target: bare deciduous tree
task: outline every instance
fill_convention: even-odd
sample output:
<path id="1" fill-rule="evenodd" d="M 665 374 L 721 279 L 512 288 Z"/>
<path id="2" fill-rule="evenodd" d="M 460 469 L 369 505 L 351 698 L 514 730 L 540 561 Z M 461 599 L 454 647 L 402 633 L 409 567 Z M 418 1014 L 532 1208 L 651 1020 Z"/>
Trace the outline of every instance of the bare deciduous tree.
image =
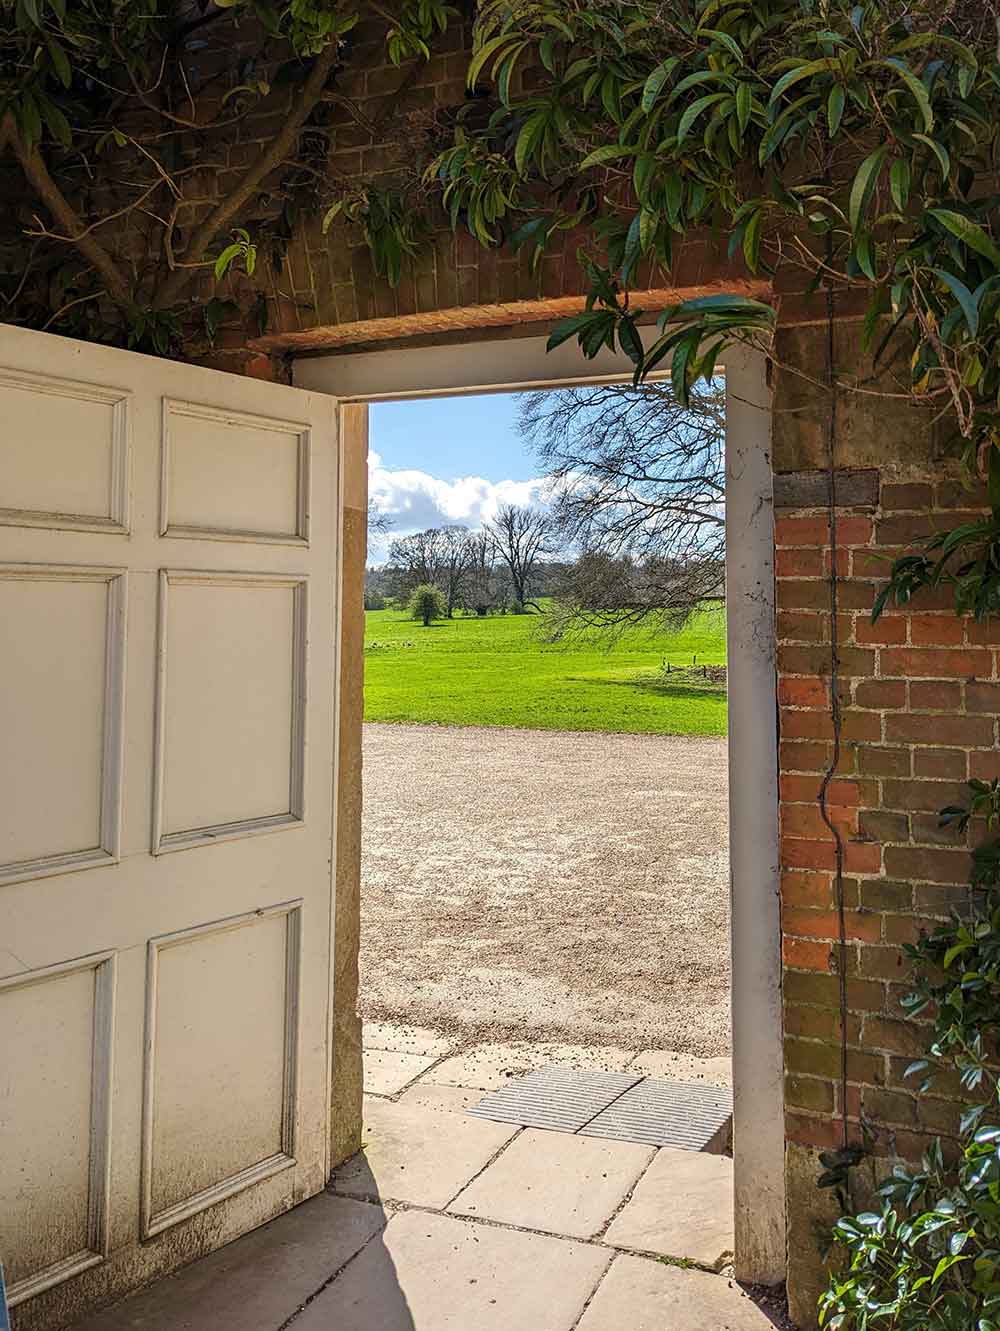
<path id="1" fill-rule="evenodd" d="M 473 565 L 474 553 L 469 529 L 459 525 L 450 525 L 439 529 L 440 556 L 439 573 L 439 583 L 445 599 L 447 617 L 452 619 L 455 607 L 459 604 L 464 583 Z"/>
<path id="2" fill-rule="evenodd" d="M 389 563 L 403 571 L 409 590 L 418 585 L 424 584 L 438 586 L 444 598 L 448 618 L 452 617 L 461 594 L 463 582 L 473 564 L 473 552 L 468 529 L 460 525 L 450 525 L 439 528 L 432 528 L 392 541 L 389 548 Z"/>
<path id="3" fill-rule="evenodd" d="M 367 521 L 368 547 L 370 552 L 373 537 L 386 537 L 395 525 L 392 518 L 378 509 L 374 500 L 368 500 Z"/>
<path id="4" fill-rule="evenodd" d="M 539 509 L 508 504 L 500 506 L 494 519 L 483 526 L 492 541 L 497 555 L 507 567 L 510 576 L 515 604 L 523 607 L 532 603 L 532 579 L 539 558 L 551 549 L 552 525 L 548 514 Z"/>
<path id="5" fill-rule="evenodd" d="M 559 540 L 582 555 L 561 580 L 552 630 L 619 627 L 642 621 L 682 621 L 707 598 L 722 595 L 725 528 L 725 392 L 721 380 L 693 389 L 689 408 L 681 406 L 668 383 L 618 384 L 567 388 L 523 395 L 519 409 L 519 427 L 552 481 L 551 522 Z"/>
<path id="6" fill-rule="evenodd" d="M 496 581 L 495 577 L 496 553 L 494 543 L 490 535 L 484 530 L 471 535 L 469 541 L 471 561 L 468 577 L 466 581 L 466 603 L 474 608 L 478 614 L 485 614 L 493 604 L 496 597 Z"/>

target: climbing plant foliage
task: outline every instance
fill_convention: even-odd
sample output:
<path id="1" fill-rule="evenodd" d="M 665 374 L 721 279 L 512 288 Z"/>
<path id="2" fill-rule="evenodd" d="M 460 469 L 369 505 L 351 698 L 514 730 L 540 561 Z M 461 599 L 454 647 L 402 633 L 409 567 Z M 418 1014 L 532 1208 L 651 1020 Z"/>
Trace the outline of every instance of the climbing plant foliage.
<path id="1" fill-rule="evenodd" d="M 906 950 L 913 966 L 914 990 L 902 1002 L 911 1019 L 926 1021 L 927 1054 L 911 1063 L 906 1073 L 928 1091 L 938 1077 L 957 1077 L 970 1100 L 960 1117 L 958 1149 L 946 1153 L 936 1141 L 915 1169 L 899 1163 L 879 1185 L 870 1208 L 840 1219 L 834 1234 L 847 1256 L 846 1269 L 835 1275 L 820 1302 L 820 1325 L 836 1331 L 992 1331 L 1000 1329 L 1000 1117 L 996 1062 L 996 1035 L 1000 1013 L 1000 840 L 991 835 L 973 851 L 968 907 Z M 965 803 L 942 810 L 941 823 L 963 833 L 969 826 L 994 832 L 1000 818 L 1000 783 L 974 780 Z"/>
<path id="2" fill-rule="evenodd" d="M 496 90 L 496 107 L 486 126 L 463 128 L 429 168 L 455 225 L 465 225 L 484 245 L 508 240 L 540 257 L 559 231 L 582 229 L 591 283 L 586 311 L 560 327 L 552 341 L 576 336 L 585 354 L 618 347 L 634 362 L 636 378 L 666 367 L 682 400 L 733 340 L 749 340 L 773 352 L 774 308 L 752 294 L 707 296 L 662 312 L 658 339 L 644 347 L 630 290 L 669 268 L 686 236 L 706 228 L 728 239 L 730 255 L 742 258 L 747 274 L 798 291 L 824 289 L 841 312 L 865 302 L 864 337 L 877 367 L 894 367 L 887 391 L 916 398 L 945 418 L 973 471 L 1000 445 L 1000 235 L 995 176 L 1000 106 L 997 9 L 989 0 L 872 0 L 858 5 L 837 0 L 483 0 L 469 83 L 487 80 Z M 996 493 L 992 519 L 894 567 L 886 598 L 904 601 L 924 584 L 954 581 L 958 608 L 987 614 L 1000 606 L 1000 510 Z"/>
<path id="3" fill-rule="evenodd" d="M 359 33 L 366 59 L 400 68 L 400 88 L 431 55 L 434 43 L 461 14 L 448 0 L 109 0 L 0 0 L 0 159 L 15 158 L 23 176 L 18 185 L 10 174 L 0 222 L 0 292 L 5 318 L 62 333 L 117 342 L 160 354 L 180 354 L 199 312 L 210 343 L 224 320 L 242 316 L 245 337 L 265 331 L 266 306 L 251 281 L 261 259 L 278 286 L 285 246 L 301 223 L 342 213 L 358 226 L 371 251 L 376 271 L 398 282 L 403 257 L 413 254 L 423 219 L 397 183 L 372 176 L 343 180 L 329 166 L 339 138 L 335 116 L 374 143 L 390 131 L 399 107 L 390 92 L 376 110 L 363 111 L 341 88 L 356 61 Z M 206 297 L 197 278 L 210 276 L 221 290 Z"/>

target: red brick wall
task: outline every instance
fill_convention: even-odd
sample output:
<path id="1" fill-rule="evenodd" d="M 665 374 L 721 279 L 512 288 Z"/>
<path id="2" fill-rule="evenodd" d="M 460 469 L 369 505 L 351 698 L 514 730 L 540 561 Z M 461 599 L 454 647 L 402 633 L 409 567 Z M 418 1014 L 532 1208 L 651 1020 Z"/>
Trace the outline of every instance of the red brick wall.
<path id="1" fill-rule="evenodd" d="M 877 1124 L 878 1154 L 918 1156 L 930 1134 L 954 1131 L 956 1116 L 944 1083 L 918 1098 L 902 1073 L 909 1062 L 926 1051 L 927 1030 L 903 1015 L 898 1001 L 908 991 L 906 959 L 900 949 L 965 898 L 969 864 L 964 841 L 938 827 L 938 810 L 959 799 L 968 776 L 998 776 L 997 719 L 1000 709 L 997 654 L 1000 627 L 956 616 L 948 591 L 921 595 L 910 611 L 888 610 L 874 626 L 869 611 L 892 558 L 910 541 L 977 515 L 972 498 L 951 480 L 919 483 L 882 483 L 878 510 L 871 514 L 839 513 L 837 525 L 842 752 L 829 793 L 830 813 L 844 839 L 849 1064 L 847 1110 L 855 1126 L 861 1115 Z M 833 722 L 830 707 L 830 532 L 825 512 L 782 515 L 776 523 L 777 618 L 780 725 L 780 803 L 788 1139 L 810 1148 L 839 1145 L 841 1105 L 838 923 L 834 890 L 834 843 L 817 806 L 821 778 L 833 759 Z"/>

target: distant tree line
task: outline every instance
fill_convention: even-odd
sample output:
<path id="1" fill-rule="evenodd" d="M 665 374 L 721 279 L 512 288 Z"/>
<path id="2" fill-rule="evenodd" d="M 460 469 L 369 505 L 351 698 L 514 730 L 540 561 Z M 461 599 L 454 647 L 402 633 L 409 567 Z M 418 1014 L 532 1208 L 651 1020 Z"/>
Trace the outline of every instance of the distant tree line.
<path id="1" fill-rule="evenodd" d="M 547 512 L 532 506 L 501 505 L 494 518 L 477 530 L 453 523 L 391 540 L 386 565 L 366 570 L 366 608 L 378 609 L 390 602 L 407 605 L 417 588 L 436 587 L 441 594 L 444 615 L 451 619 L 457 611 L 482 615 L 501 612 L 520 613 L 538 607 L 538 598 L 551 595 L 563 566 L 552 558 L 554 529 Z"/>

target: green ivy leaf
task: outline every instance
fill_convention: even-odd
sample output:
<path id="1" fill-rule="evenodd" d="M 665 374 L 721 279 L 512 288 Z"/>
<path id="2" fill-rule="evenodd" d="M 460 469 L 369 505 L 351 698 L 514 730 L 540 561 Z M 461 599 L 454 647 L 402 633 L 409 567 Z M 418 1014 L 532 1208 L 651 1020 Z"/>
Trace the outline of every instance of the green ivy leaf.
<path id="1" fill-rule="evenodd" d="M 856 236 L 868 210 L 870 202 L 880 171 L 889 151 L 888 145 L 881 145 L 864 160 L 856 173 L 850 194 L 849 205 L 849 218 L 852 230 Z"/>
<path id="2" fill-rule="evenodd" d="M 996 267 L 1000 269 L 1000 251 L 984 229 L 965 215 L 952 210 L 939 208 L 931 208 L 926 211 L 953 235 L 976 252 L 990 260 Z"/>
<path id="3" fill-rule="evenodd" d="M 972 336 L 977 337 L 979 326 L 979 312 L 976 301 L 971 291 L 959 278 L 943 269 L 934 268 L 933 272 L 949 289 L 958 301 Z"/>
<path id="4" fill-rule="evenodd" d="M 892 70 L 903 80 L 917 104 L 922 116 L 925 132 L 929 134 L 933 128 L 935 123 L 933 110 L 927 90 L 923 83 L 904 61 L 893 56 L 885 60 L 874 62 Z"/>
<path id="5" fill-rule="evenodd" d="M 837 83 L 831 89 L 827 101 L 827 112 L 828 132 L 831 139 L 835 138 L 840 127 L 846 100 L 846 95 L 843 85 Z"/>

